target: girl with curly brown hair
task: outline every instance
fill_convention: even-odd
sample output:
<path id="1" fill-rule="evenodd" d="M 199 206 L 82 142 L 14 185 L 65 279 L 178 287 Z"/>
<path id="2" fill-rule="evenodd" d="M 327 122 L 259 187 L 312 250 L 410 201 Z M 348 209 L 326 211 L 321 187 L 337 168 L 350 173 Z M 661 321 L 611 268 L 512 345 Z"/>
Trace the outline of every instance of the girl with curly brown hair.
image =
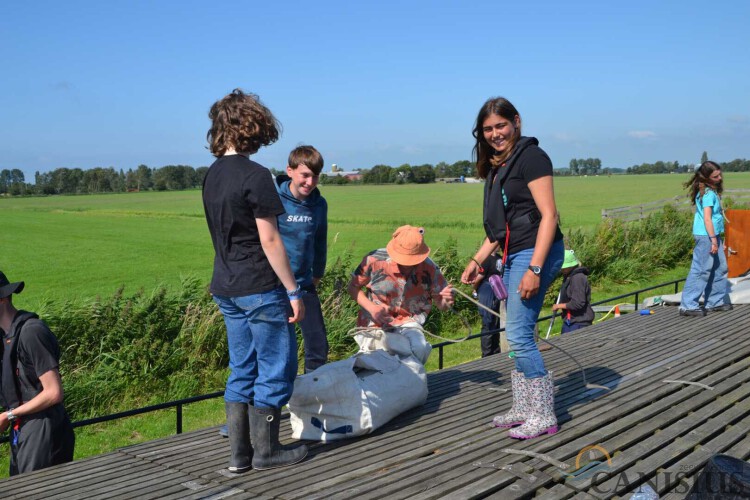
<path id="1" fill-rule="evenodd" d="M 290 400 L 297 371 L 297 350 L 294 324 L 305 315 L 300 289 L 296 282 L 277 227 L 277 218 L 284 210 L 269 170 L 248 158 L 261 147 L 271 144 L 279 138 L 279 124 L 269 109 L 256 96 L 237 89 L 211 106 L 209 114 L 212 124 L 207 136 L 211 151 L 217 158 L 207 172 L 203 186 L 204 209 L 215 252 L 214 264 L 210 290 L 224 317 L 227 333 L 231 371 L 226 385 L 225 400 L 231 454 L 229 470 L 238 473 L 254 468 L 260 470 L 295 464 L 308 454 L 305 445 L 293 448 L 279 445 L 280 409 Z"/>

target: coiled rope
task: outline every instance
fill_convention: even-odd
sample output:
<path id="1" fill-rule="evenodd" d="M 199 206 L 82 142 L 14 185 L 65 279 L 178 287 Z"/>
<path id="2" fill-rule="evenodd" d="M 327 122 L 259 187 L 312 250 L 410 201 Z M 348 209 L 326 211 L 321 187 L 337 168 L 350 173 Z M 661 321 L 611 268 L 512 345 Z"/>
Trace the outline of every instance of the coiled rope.
<path id="1" fill-rule="evenodd" d="M 369 327 L 354 327 L 347 332 L 347 335 L 353 337 L 359 335 L 368 338 L 380 338 L 385 331 L 393 331 L 398 332 L 401 328 L 397 326 L 387 327 L 367 326 Z M 582 375 L 584 384 L 587 389 L 598 389 L 610 391 L 610 387 L 594 384 L 588 382 L 584 368 L 575 357 L 562 348 L 540 337 L 537 339 L 560 351 L 572 360 L 578 367 Z M 419 329 L 423 334 L 448 342 L 457 343 L 466 341 L 472 334 L 470 325 L 466 318 L 451 307 L 450 310 L 460 318 L 469 333 L 461 339 L 450 339 L 439 336 L 426 330 L 420 325 L 410 325 L 409 328 Z M 474 304 L 499 318 L 504 321 L 505 319 L 499 313 L 488 307 L 482 304 L 469 295 L 454 286 L 453 288 L 456 292 Z"/>
<path id="2" fill-rule="evenodd" d="M 575 357 L 561 347 L 554 344 L 540 337 L 537 339 L 552 347 L 559 350 L 573 361 L 577 365 L 582 376 L 585 387 L 589 389 L 600 389 L 609 391 L 611 389 L 605 386 L 589 383 L 586 376 L 585 370 Z M 453 289 L 466 299 L 499 318 L 504 319 L 499 313 L 483 305 L 470 296 L 459 289 L 454 287 Z"/>

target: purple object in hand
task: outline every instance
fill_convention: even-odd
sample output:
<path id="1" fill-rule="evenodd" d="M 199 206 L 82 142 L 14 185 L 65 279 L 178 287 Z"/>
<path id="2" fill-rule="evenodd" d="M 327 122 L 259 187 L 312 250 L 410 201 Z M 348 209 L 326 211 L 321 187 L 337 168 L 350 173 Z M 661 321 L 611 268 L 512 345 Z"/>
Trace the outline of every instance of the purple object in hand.
<path id="1" fill-rule="evenodd" d="M 508 295 L 507 289 L 503 281 L 502 276 L 496 274 L 492 274 L 488 279 L 492 290 L 494 294 L 498 300 L 503 300 L 507 299 Z"/>

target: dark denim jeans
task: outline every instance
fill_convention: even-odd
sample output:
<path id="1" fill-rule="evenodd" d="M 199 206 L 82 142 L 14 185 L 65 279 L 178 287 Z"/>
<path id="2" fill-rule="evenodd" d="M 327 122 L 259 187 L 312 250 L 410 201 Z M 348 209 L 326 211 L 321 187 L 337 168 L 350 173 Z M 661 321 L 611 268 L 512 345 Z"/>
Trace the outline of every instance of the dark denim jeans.
<path id="1" fill-rule="evenodd" d="M 500 306 L 500 302 L 494 294 L 487 278 L 484 278 L 477 289 L 478 300 L 481 304 L 497 312 Z M 499 332 L 488 335 L 484 335 L 480 338 L 481 344 L 481 355 L 484 357 L 500 352 L 499 339 Z M 482 332 L 498 330 L 500 326 L 500 319 L 496 316 L 481 308 L 478 307 L 482 322 Z"/>
<path id="2" fill-rule="evenodd" d="M 515 360 L 516 370 L 520 371 L 528 378 L 536 378 L 545 376 L 547 372 L 541 355 L 537 347 L 534 336 L 535 326 L 542 307 L 546 290 L 559 273 L 563 262 L 564 244 L 561 240 L 552 244 L 547 258 L 542 268 L 539 292 L 529 299 L 523 301 L 517 290 L 523 276 L 527 272 L 533 252 L 533 248 L 517 252 L 508 256 L 505 267 L 504 281 L 508 290 L 506 333 L 511 348 L 515 353 Z"/>
<path id="3" fill-rule="evenodd" d="M 319 297 L 316 289 L 313 284 L 304 288 L 305 292 L 302 297 L 305 308 L 305 315 L 303 320 L 299 324 L 302 334 L 304 345 L 304 354 L 305 358 L 304 365 L 305 373 L 312 371 L 326 363 L 329 349 L 326 330 Z"/>
<path id="4" fill-rule="evenodd" d="M 294 325 L 288 322 L 290 306 L 285 290 L 280 288 L 267 292 L 239 297 L 213 296 L 223 315 L 227 331 L 230 360 L 229 366 L 231 371 L 226 385 L 225 398 L 227 402 L 249 403 L 254 400 L 255 407 L 268 408 L 280 408 L 288 402 L 291 396 L 297 371 L 297 349 Z"/>

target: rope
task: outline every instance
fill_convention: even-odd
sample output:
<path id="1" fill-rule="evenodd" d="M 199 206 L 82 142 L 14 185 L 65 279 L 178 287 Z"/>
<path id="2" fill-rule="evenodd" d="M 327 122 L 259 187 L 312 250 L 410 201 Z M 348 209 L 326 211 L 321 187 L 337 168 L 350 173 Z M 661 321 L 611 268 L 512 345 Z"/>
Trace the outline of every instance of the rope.
<path id="1" fill-rule="evenodd" d="M 583 381 L 585 386 L 590 389 L 601 389 L 609 391 L 610 388 L 601 385 L 588 383 L 585 372 L 585 370 L 578 360 L 561 347 L 548 341 L 540 336 L 538 340 L 560 351 L 571 359 L 578 367 L 582 375 Z M 470 296 L 455 287 L 453 289 L 465 298 L 499 318 L 503 319 L 500 314 L 490 308 L 488 308 L 481 304 Z"/>
<path id="2" fill-rule="evenodd" d="M 368 336 L 371 338 L 379 338 L 387 330 L 399 331 L 400 327 L 396 326 L 383 328 L 372 326 L 370 327 L 356 327 L 349 330 L 346 335 L 353 336 L 359 335 Z M 554 344 L 539 336 L 538 340 L 554 348 L 559 350 L 573 361 L 578 367 L 582 375 L 583 381 L 585 386 L 590 389 L 600 389 L 610 391 L 610 388 L 601 385 L 588 383 L 584 368 L 577 359 L 561 347 Z M 428 335 L 441 340 L 454 343 L 459 343 L 468 339 L 471 335 L 471 328 L 468 320 L 451 307 L 450 310 L 460 318 L 468 330 L 468 334 L 463 338 L 459 339 L 450 339 L 441 337 L 426 330 L 420 325 L 411 326 L 408 328 L 414 328 L 420 330 L 424 335 Z M 453 288 L 456 292 L 474 304 L 503 320 L 506 320 L 499 313 L 490 308 L 485 306 L 466 293 L 455 287 Z"/>
<path id="3" fill-rule="evenodd" d="M 365 337 L 374 338 L 380 338 L 385 331 L 393 331 L 400 334 L 401 327 L 397 325 L 396 326 L 376 327 L 378 326 L 358 327 L 354 327 L 347 332 L 347 335 L 353 337 L 357 335 L 361 335 Z M 447 342 L 458 343 L 466 341 L 472 334 L 471 326 L 466 318 L 457 311 L 451 307 L 450 310 L 460 318 L 468 332 L 466 336 L 460 339 L 450 339 L 439 336 L 425 329 L 420 325 L 411 325 L 406 328 L 419 330 L 423 335 L 427 335 Z"/>

